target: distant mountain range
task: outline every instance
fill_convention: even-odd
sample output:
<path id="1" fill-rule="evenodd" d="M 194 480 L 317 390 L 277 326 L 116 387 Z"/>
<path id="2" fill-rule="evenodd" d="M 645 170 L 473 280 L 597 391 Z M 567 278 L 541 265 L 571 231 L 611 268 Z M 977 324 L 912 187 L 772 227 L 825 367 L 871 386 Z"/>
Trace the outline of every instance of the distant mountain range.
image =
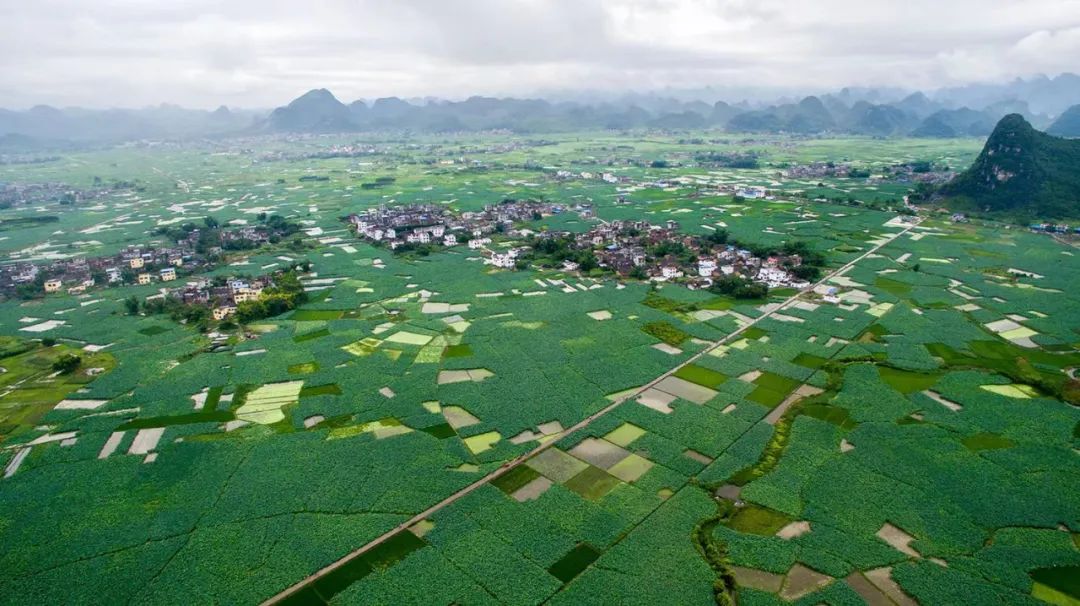
<path id="1" fill-rule="evenodd" d="M 234 111 L 223 106 L 214 111 L 192 110 L 170 105 L 139 109 L 94 110 L 78 108 L 59 109 L 42 105 L 23 111 L 0 110 L 0 148 L 15 135 L 14 140 L 34 139 L 38 142 L 80 142 L 91 141 L 104 142 L 156 138 L 177 138 L 189 136 L 207 136 L 233 132 L 250 127 L 261 112 Z"/>
<path id="2" fill-rule="evenodd" d="M 848 88 L 832 94 L 777 101 L 770 105 L 689 100 L 654 94 L 634 94 L 605 100 L 577 101 L 475 97 L 456 102 L 436 100 L 408 101 L 395 97 L 343 104 L 327 89 L 315 89 L 272 111 L 218 109 L 214 111 L 190 110 L 168 105 L 136 110 L 94 110 L 40 106 L 23 111 L 0 110 L 0 152 L 7 148 L 60 146 L 72 142 L 111 142 L 128 140 L 241 136 L 271 133 L 331 133 L 384 130 L 426 132 L 445 132 L 502 129 L 522 133 L 561 132 L 588 129 L 656 128 L 669 130 L 718 129 L 741 133 L 792 133 L 797 134 L 844 133 L 873 136 L 978 137 L 989 135 L 1002 115 L 1017 113 L 1038 126 L 1065 136 L 1077 136 L 1080 120 L 1080 75 L 1063 74 L 1054 78 L 1041 77 L 998 85 L 980 85 L 905 94 L 895 90 Z"/>
<path id="3" fill-rule="evenodd" d="M 936 192 L 945 198 L 945 204 L 953 208 L 993 212 L 1044 219 L 1073 218 L 1080 216 L 1080 139 L 1059 138 L 1037 130 L 1020 114 L 1009 114 L 1000 120 L 987 140 L 981 153 L 969 168 Z M 1075 106 L 1068 113 L 1077 114 Z"/>

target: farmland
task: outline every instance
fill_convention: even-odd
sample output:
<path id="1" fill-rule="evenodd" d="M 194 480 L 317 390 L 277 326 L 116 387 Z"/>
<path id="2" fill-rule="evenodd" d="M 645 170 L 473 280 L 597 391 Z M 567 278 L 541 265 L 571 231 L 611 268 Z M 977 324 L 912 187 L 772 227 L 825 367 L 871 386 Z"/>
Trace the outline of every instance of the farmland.
<path id="1" fill-rule="evenodd" d="M 51 163 L 0 166 L 0 182 L 135 183 L 86 205 L 14 206 L 1 211 L 0 253 L 7 264 L 114 255 L 132 245 L 167 244 L 155 229 L 207 218 L 238 228 L 273 214 L 301 226 L 296 238 L 230 254 L 198 276 L 210 280 L 284 272 L 304 287 L 298 307 L 250 322 L 202 322 L 126 308 L 125 300 L 155 298 L 170 284 L 105 285 L 0 303 L 0 591 L 10 603 L 541 604 L 677 603 L 820 604 L 1077 603 L 1075 572 L 1080 564 L 1080 383 L 1073 377 L 1080 364 L 1080 250 L 1014 225 L 899 213 L 911 184 L 887 179 L 784 176 L 789 166 L 814 162 L 848 162 L 875 175 L 905 161 L 966 167 L 982 147 L 977 140 L 756 137 L 598 132 L 526 140 L 503 135 L 273 137 L 72 152 Z M 752 300 L 602 272 L 492 268 L 467 246 L 403 254 L 358 239 L 341 218 L 382 205 L 435 204 L 466 214 L 508 198 L 592 205 L 595 218 L 568 212 L 539 217 L 516 228 L 583 233 L 605 220 L 675 221 L 688 236 L 726 231 L 739 242 L 769 248 L 799 241 L 825 257 L 821 280 L 804 291 L 778 288 Z M 761 158 L 759 168 L 721 169 L 696 165 L 700 153 L 749 151 Z M 360 142 L 372 151 L 358 158 L 317 157 L 330 146 Z M 493 247 L 520 245 L 500 233 Z"/>

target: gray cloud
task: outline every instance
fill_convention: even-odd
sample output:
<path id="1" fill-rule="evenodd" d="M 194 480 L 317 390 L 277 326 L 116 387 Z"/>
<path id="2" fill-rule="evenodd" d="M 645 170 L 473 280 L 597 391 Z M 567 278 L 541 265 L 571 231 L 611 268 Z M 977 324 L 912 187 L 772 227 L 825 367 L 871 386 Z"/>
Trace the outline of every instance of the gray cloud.
<path id="1" fill-rule="evenodd" d="M 23 107 L 38 103 L 95 106 L 133 106 L 171 102 L 197 107 L 278 105 L 313 87 L 329 87 L 345 100 L 389 95 L 461 97 L 473 94 L 529 94 L 544 90 L 643 90 L 666 87 L 739 86 L 818 90 L 852 84 L 932 88 L 976 81 L 997 81 L 1033 74 L 1080 70 L 1080 0 L 905 0 L 632 0 L 327 0 L 302 3 L 280 0 L 94 0 L 37 0 L 0 4 L 0 21 L 6 25 L 0 44 L 0 107 Z"/>

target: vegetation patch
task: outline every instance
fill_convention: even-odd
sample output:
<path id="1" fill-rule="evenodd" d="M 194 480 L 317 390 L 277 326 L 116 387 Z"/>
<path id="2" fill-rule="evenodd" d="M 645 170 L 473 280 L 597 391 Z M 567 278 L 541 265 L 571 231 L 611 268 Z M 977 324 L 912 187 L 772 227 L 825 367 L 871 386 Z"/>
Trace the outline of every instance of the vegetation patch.
<path id="1" fill-rule="evenodd" d="M 619 479 L 597 467 L 591 465 L 566 482 L 564 486 L 591 501 L 598 501 L 621 483 Z"/>
<path id="2" fill-rule="evenodd" d="M 307 606 L 330 603 L 333 598 L 353 584 L 374 572 L 387 570 L 413 552 L 427 546 L 426 542 L 416 534 L 405 530 L 397 533 L 371 550 L 312 582 L 281 602 L 285 606 Z"/>
<path id="3" fill-rule="evenodd" d="M 1033 570 L 1030 575 L 1034 583 L 1032 591 L 1032 596 L 1043 601 L 1060 606 L 1077 606 L 1080 602 L 1080 566 L 1058 566 Z"/>
<path id="4" fill-rule="evenodd" d="M 285 415 L 282 409 L 289 404 L 296 403 L 303 385 L 302 381 L 287 382 L 263 385 L 248 393 L 244 399 L 243 403 L 235 412 L 236 418 L 258 424 L 267 425 L 281 421 L 285 419 Z"/>
<path id="5" fill-rule="evenodd" d="M 297 343 L 301 343 L 321 338 L 331 334 L 329 328 L 324 328 L 322 329 L 294 336 L 292 340 Z"/>
<path id="6" fill-rule="evenodd" d="M 645 324 L 642 328 L 646 333 L 672 346 L 679 346 L 691 336 L 669 323 L 661 321 L 662 322 L 652 322 Z"/>
<path id="7" fill-rule="evenodd" d="M 450 438 L 456 436 L 457 434 L 453 427 L 448 423 L 445 422 L 423 428 L 420 430 L 440 440 Z"/>
<path id="8" fill-rule="evenodd" d="M 750 400 L 771 408 L 778 405 L 795 389 L 799 386 L 801 382 L 770 372 L 766 371 L 752 382 L 758 386 L 746 398 Z"/>
<path id="9" fill-rule="evenodd" d="M 498 488 L 507 495 L 510 495 L 542 475 L 530 467 L 523 465 L 517 465 L 509 471 L 491 481 L 492 485 Z"/>
<path id="10" fill-rule="evenodd" d="M 460 358 L 472 356 L 473 352 L 470 346 L 465 343 L 452 345 L 446 347 L 443 353 L 443 358 Z"/>
<path id="11" fill-rule="evenodd" d="M 800 410 L 801 414 L 831 423 L 843 429 L 848 430 L 854 429 L 858 424 L 851 418 L 848 410 L 844 408 L 827 404 L 815 403 L 801 405 Z"/>
<path id="12" fill-rule="evenodd" d="M 501 438 L 501 435 L 495 431 L 488 432 L 468 437 L 463 440 L 466 447 L 474 454 L 479 454 L 491 449 Z"/>
<path id="13" fill-rule="evenodd" d="M 290 320 L 297 321 L 325 321 L 341 319 L 345 314 L 347 310 L 330 310 L 308 309 L 296 309 L 289 317 Z"/>
<path id="14" fill-rule="evenodd" d="M 877 369 L 880 376 L 889 386 L 905 395 L 929 389 L 941 378 L 940 374 L 919 373 L 897 369 L 892 367 L 878 365 Z"/>
<path id="15" fill-rule="evenodd" d="M 330 383 L 314 386 L 304 386 L 299 393 L 299 398 L 312 397 L 322 395 L 338 395 L 342 394 L 341 388 L 335 383 Z"/>
<path id="16" fill-rule="evenodd" d="M 581 543 L 548 568 L 548 572 L 565 584 L 575 578 L 590 565 L 599 558 L 601 552 L 587 543 Z"/>
<path id="17" fill-rule="evenodd" d="M 796 356 L 792 361 L 793 363 L 807 368 L 816 369 L 822 368 L 826 364 L 828 363 L 828 359 L 803 352 Z"/>
<path id="18" fill-rule="evenodd" d="M 1029 399 L 1038 396 L 1038 392 L 1030 386 L 1021 384 L 1016 384 L 998 385 L 983 385 L 980 389 L 993 393 L 1007 397 L 1018 399 Z"/>
<path id="19" fill-rule="evenodd" d="M 742 332 L 741 336 L 747 339 L 753 340 L 757 340 L 767 335 L 769 333 L 761 328 L 757 326 L 751 326 Z"/>
<path id="20" fill-rule="evenodd" d="M 752 503 L 746 503 L 743 507 L 735 507 L 735 513 L 725 525 L 739 532 L 764 536 L 773 536 L 781 529 L 792 521 L 790 517 L 780 512 Z"/>
<path id="21" fill-rule="evenodd" d="M 320 366 L 315 362 L 307 362 L 305 363 L 301 363 L 288 366 L 287 371 L 291 374 L 308 374 L 316 372 Z"/>
<path id="22" fill-rule="evenodd" d="M 722 373 L 694 364 L 690 364 L 679 369 L 674 376 L 696 384 L 715 389 L 729 378 Z"/>
<path id="23" fill-rule="evenodd" d="M 1015 442 L 1007 438 L 991 432 L 983 432 L 966 437 L 962 441 L 965 447 L 975 452 L 986 450 L 1010 448 L 1015 446 Z"/>

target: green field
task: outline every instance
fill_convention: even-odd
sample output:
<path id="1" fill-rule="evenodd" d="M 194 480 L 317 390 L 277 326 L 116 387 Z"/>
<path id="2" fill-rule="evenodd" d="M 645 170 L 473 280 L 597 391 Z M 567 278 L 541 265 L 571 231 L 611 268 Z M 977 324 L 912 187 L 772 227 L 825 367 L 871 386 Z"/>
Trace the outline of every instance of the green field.
<path id="1" fill-rule="evenodd" d="M 895 211 L 912 183 L 864 178 L 797 179 L 783 176 L 792 163 L 847 162 L 870 171 L 915 159 L 965 167 L 982 146 L 977 140 L 818 138 L 606 131 L 525 139 L 505 134 L 282 137 L 66 152 L 58 162 L 0 166 L 0 181 L 92 184 L 95 177 L 138 183 L 87 206 L 0 209 L 2 222 L 46 213 L 58 221 L 21 221 L 0 236 L 0 255 L 10 262 L 98 256 L 159 240 L 153 229 L 209 216 L 240 226 L 270 212 L 303 226 L 297 240 L 230 254 L 204 277 L 248 276 L 292 268 L 309 295 L 296 309 L 243 326 L 200 326 L 165 314 L 128 313 L 124 299 L 153 297 L 162 284 L 111 287 L 0 302 L 0 467 L 10 472 L 0 479 L 0 590 L 6 603 L 261 603 L 510 464 L 509 470 L 422 517 L 346 564 L 299 587 L 294 604 L 716 604 L 734 577 L 739 604 L 789 604 L 780 594 L 809 576 L 819 582 L 792 604 L 858 604 L 894 590 L 922 604 L 1075 603 L 1080 525 L 1080 383 L 1072 377 L 1080 366 L 1080 250 L 1015 226 L 927 213 L 904 235 Z M 672 283 L 553 271 L 494 269 L 466 246 L 407 256 L 360 241 L 339 218 L 381 205 L 430 203 L 467 213 L 506 198 L 593 203 L 597 219 L 565 211 L 514 227 L 582 232 L 610 220 L 676 221 L 686 235 L 726 229 L 737 241 L 775 247 L 796 240 L 825 255 L 825 273 L 858 262 L 783 308 L 790 288 L 756 300 L 737 299 Z M 762 163 L 756 170 L 697 167 L 694 157 L 712 151 L 756 151 Z M 373 150 L 355 157 L 317 157 L 334 146 L 356 144 Z M 745 186 L 767 186 L 773 199 L 735 199 L 731 191 Z M 53 364 L 67 353 L 81 356 L 76 371 L 54 375 Z M 515 244 L 500 232 L 493 247 Z"/>

